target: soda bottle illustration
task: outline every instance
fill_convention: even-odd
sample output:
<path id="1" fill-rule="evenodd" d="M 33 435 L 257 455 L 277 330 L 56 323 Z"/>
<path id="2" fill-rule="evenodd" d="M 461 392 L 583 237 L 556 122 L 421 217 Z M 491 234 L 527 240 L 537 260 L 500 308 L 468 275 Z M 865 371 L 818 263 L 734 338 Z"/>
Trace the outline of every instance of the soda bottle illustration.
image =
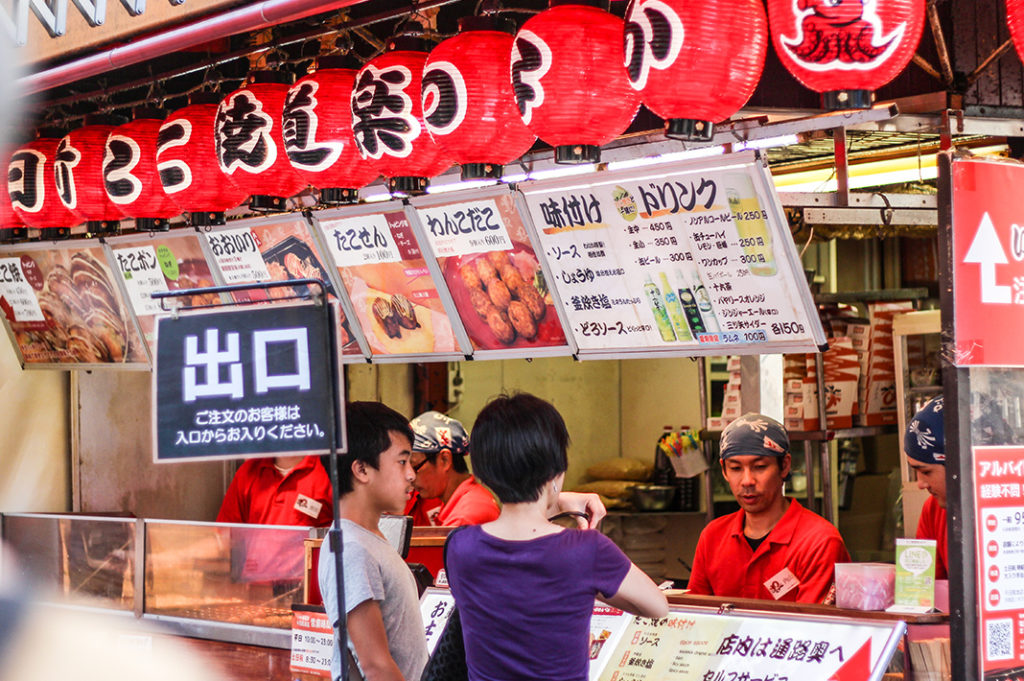
<path id="1" fill-rule="evenodd" d="M 689 283 L 705 326 L 709 333 L 718 333 L 720 329 L 708 292 L 702 281 L 698 270 L 691 260 L 686 263 L 688 277 Z"/>
<path id="2" fill-rule="evenodd" d="M 694 337 L 707 331 L 690 284 L 683 273 L 676 269 L 675 278 L 677 286 L 678 298 L 683 309 L 686 321 Z"/>
<path id="3" fill-rule="evenodd" d="M 684 312 L 684 308 L 681 302 L 681 298 L 669 283 L 667 275 L 663 272 L 660 273 L 661 289 L 664 294 L 665 306 L 675 332 L 677 338 L 681 341 L 690 341 L 692 338 Z"/>
<path id="4" fill-rule="evenodd" d="M 651 310 L 653 314 L 656 326 L 663 341 L 668 342 L 672 342 L 676 340 L 676 335 L 666 309 L 665 302 L 658 287 L 653 281 L 650 275 L 648 275 L 643 286 L 645 295 Z"/>
<path id="5" fill-rule="evenodd" d="M 777 271 L 771 235 L 751 179 L 747 175 L 731 174 L 727 176 L 728 185 L 725 191 L 744 255 L 744 261 L 751 273 L 758 276 L 774 276 Z"/>

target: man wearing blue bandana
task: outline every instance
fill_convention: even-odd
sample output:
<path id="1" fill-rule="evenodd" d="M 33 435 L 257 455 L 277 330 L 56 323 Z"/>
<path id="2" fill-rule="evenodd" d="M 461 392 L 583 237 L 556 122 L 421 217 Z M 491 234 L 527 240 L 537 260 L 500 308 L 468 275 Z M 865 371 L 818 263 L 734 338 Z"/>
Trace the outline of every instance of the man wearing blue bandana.
<path id="1" fill-rule="evenodd" d="M 936 579 L 948 579 L 948 549 L 946 503 L 946 490 L 943 413 L 943 396 L 931 400 L 920 409 L 910 423 L 904 436 L 904 450 L 908 457 L 908 465 L 915 471 L 918 487 L 927 491 L 930 495 L 923 507 L 916 534 L 917 539 L 933 539 L 937 541 Z"/>

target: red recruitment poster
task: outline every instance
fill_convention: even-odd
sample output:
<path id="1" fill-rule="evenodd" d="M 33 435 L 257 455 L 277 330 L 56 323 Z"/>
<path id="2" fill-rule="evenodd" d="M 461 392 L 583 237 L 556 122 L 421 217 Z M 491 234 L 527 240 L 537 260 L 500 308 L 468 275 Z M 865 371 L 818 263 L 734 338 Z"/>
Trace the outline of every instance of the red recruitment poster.
<path id="1" fill-rule="evenodd" d="M 1007 446 L 973 447 L 975 477 L 974 488 L 977 522 L 977 565 L 982 675 L 1024 664 L 1024 499 L 1021 481 L 1024 477 L 1024 447 Z"/>
<path id="2" fill-rule="evenodd" d="M 1024 187 L 1024 166 L 992 161 L 958 160 L 952 164 L 953 245 L 954 249 L 955 363 L 959 366 L 1024 366 L 1024 348 L 1019 341 L 1024 331 L 1024 210 L 1017 198 Z"/>

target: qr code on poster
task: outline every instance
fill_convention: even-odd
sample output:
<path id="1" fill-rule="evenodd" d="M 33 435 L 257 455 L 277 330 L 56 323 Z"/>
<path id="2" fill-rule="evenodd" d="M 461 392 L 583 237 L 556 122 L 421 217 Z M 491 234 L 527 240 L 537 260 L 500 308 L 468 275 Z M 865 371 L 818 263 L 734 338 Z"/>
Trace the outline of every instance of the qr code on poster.
<path id="1" fill-rule="evenodd" d="M 987 620 L 986 625 L 986 659 L 991 661 L 1013 659 L 1013 619 L 999 619 L 997 620 Z"/>

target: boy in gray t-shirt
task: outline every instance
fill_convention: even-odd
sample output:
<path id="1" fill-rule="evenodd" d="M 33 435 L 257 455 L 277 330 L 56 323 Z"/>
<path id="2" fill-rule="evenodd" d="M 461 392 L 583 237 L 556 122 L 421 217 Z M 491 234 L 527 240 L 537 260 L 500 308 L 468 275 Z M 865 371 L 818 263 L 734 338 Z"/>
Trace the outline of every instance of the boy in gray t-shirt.
<path id="1" fill-rule="evenodd" d="M 343 570 L 348 643 L 366 681 L 418 681 L 428 658 L 415 578 L 408 567 L 379 531 L 378 524 L 381 513 L 402 513 L 415 476 L 409 460 L 413 435 L 404 417 L 380 403 L 356 402 L 347 405 L 346 420 L 348 453 L 339 457 L 339 510 L 343 540 Z M 325 539 L 319 562 L 318 579 L 329 620 L 336 626 L 339 620 L 334 555 Z M 337 680 L 341 671 L 341 651 L 335 646 L 331 676 Z"/>

